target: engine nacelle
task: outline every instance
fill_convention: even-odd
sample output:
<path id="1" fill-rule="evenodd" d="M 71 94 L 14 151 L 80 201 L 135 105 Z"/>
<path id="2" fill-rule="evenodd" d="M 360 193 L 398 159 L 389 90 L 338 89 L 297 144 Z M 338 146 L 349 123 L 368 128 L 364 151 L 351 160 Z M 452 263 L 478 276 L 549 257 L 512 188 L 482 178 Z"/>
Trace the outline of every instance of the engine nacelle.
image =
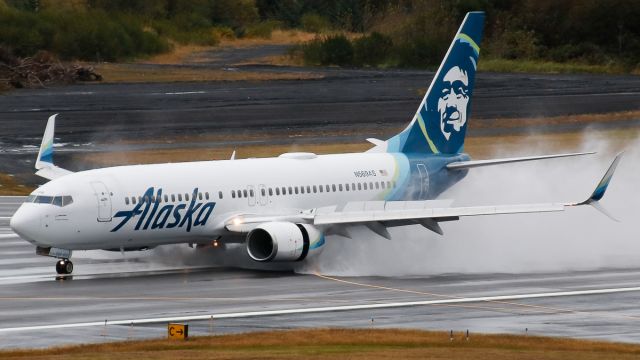
<path id="1" fill-rule="evenodd" d="M 260 262 L 287 261 L 301 261 L 310 256 L 320 253 L 325 242 L 324 234 L 312 225 L 304 224 L 297 224 L 289 222 L 268 222 L 259 225 L 248 234 L 246 240 L 247 251 L 250 257 L 254 260 Z"/>

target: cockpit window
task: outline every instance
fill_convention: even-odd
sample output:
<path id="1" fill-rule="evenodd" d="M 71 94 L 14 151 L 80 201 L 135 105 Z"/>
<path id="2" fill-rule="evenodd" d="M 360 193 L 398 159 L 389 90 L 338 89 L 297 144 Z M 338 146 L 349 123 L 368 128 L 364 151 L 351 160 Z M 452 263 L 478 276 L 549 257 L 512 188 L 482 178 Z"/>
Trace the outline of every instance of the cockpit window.
<path id="1" fill-rule="evenodd" d="M 30 195 L 25 199 L 25 203 L 47 204 L 51 204 L 59 207 L 63 207 L 73 203 L 73 198 L 70 196 L 57 196 L 35 195 Z"/>
<path id="2" fill-rule="evenodd" d="M 40 195 L 35 198 L 34 202 L 40 204 L 51 204 L 53 200 L 53 197 L 51 196 L 44 196 Z"/>
<path id="3" fill-rule="evenodd" d="M 60 196 L 56 196 L 53 198 L 53 202 L 52 204 L 56 206 L 62 207 L 62 197 Z"/>
<path id="4" fill-rule="evenodd" d="M 63 207 L 69 205 L 73 203 L 73 198 L 70 196 L 62 196 L 62 205 Z"/>

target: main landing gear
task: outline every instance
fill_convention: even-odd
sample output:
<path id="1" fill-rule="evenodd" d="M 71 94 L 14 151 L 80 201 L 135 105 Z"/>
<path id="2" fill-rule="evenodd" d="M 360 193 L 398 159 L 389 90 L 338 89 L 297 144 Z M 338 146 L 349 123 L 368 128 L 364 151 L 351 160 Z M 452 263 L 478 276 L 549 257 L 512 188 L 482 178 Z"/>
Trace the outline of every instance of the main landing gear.
<path id="1" fill-rule="evenodd" d="M 73 263 L 68 259 L 60 259 L 56 264 L 56 270 L 58 274 L 65 275 L 71 274 L 73 271 Z"/>

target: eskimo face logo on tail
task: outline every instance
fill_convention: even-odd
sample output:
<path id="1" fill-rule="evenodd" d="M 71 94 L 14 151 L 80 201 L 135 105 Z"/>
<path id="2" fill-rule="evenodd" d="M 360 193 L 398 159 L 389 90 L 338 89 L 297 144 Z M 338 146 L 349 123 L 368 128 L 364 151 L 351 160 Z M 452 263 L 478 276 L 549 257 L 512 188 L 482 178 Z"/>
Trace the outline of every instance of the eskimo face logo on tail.
<path id="1" fill-rule="evenodd" d="M 216 204 L 215 202 L 197 202 L 198 188 L 194 189 L 189 204 L 183 203 L 170 204 L 166 203 L 161 208 L 160 205 L 162 198 L 162 188 L 159 188 L 156 193 L 153 187 L 149 187 L 133 209 L 124 211 L 119 211 L 113 216 L 116 218 L 123 218 L 121 222 L 110 231 L 116 232 L 133 219 L 132 224 L 137 219 L 134 230 L 149 230 L 171 228 L 184 228 L 187 232 L 191 231 L 192 227 L 200 226 L 204 226 L 209 218 Z"/>
<path id="2" fill-rule="evenodd" d="M 421 113 L 422 117 L 425 121 L 426 131 L 439 152 L 446 153 L 457 153 L 463 146 L 470 111 L 471 97 L 474 85 L 479 49 L 475 43 L 466 34 L 458 34 L 450 54 L 446 59 L 429 93 Z"/>
<path id="3" fill-rule="evenodd" d="M 440 115 L 440 129 L 445 138 L 449 140 L 452 132 L 459 132 L 466 123 L 467 119 L 467 111 L 469 100 L 468 89 L 469 83 L 469 79 L 466 71 L 457 66 L 453 66 L 445 75 L 442 82 L 442 88 L 438 102 L 437 108 Z"/>

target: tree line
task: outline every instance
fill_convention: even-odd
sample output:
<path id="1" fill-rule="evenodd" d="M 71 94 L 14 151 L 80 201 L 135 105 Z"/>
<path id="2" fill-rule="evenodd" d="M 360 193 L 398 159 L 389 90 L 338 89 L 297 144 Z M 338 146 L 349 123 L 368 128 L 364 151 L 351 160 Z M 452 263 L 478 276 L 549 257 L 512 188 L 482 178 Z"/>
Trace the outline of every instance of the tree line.
<path id="1" fill-rule="evenodd" d="M 307 63 L 368 66 L 430 67 L 438 64 L 466 11 L 483 10 L 488 14 L 482 50 L 484 57 L 598 64 L 616 64 L 635 69 L 640 61 L 640 1 L 634 0 L 318 0 L 0 0 L 0 43 L 20 56 L 30 56 L 41 50 L 51 51 L 65 59 L 104 60 L 119 60 L 169 51 L 172 43 L 216 44 L 221 37 L 268 36 L 274 28 L 301 29 L 318 33 L 316 40 L 296 48 Z"/>

